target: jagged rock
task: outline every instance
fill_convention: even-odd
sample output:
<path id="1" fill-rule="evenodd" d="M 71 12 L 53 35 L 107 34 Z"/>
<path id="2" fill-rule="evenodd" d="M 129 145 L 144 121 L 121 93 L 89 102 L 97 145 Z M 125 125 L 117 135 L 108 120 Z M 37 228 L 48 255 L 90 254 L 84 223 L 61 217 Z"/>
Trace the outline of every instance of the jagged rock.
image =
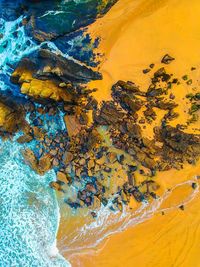
<path id="1" fill-rule="evenodd" d="M 51 159 L 50 155 L 46 154 L 44 155 L 38 160 L 34 153 L 31 149 L 25 149 L 22 153 L 26 164 L 27 164 L 37 173 L 41 175 L 44 175 L 44 173 L 50 170 L 52 166 L 51 163 Z"/>
<path id="2" fill-rule="evenodd" d="M 23 144 L 24 143 L 28 143 L 33 140 L 33 137 L 32 136 L 28 134 L 25 134 L 21 136 L 17 139 L 17 142 Z"/>
<path id="3" fill-rule="evenodd" d="M 75 136 L 80 132 L 82 127 L 80 123 L 75 115 L 65 115 L 64 118 L 65 123 L 69 137 Z"/>
<path id="4" fill-rule="evenodd" d="M 146 94 L 148 98 L 149 97 L 154 97 L 162 95 L 164 92 L 162 88 L 157 88 L 154 86 L 150 85 L 148 89 Z"/>
<path id="5" fill-rule="evenodd" d="M 124 91 L 133 93 L 137 95 L 143 95 L 143 92 L 140 91 L 138 86 L 134 83 L 130 81 L 127 82 L 120 80 L 115 84 L 113 85 L 112 89 L 114 92 L 117 91 Z"/>
<path id="6" fill-rule="evenodd" d="M 158 102 L 154 102 L 153 105 L 154 106 L 163 110 L 170 110 L 178 106 L 178 104 L 172 101 L 156 101 Z"/>
<path id="7" fill-rule="evenodd" d="M 99 114 L 94 113 L 94 121 L 100 124 L 101 125 L 114 125 L 119 122 L 122 121 L 123 116 L 124 118 L 124 113 L 116 107 L 116 106 L 113 101 L 109 101 L 107 102 L 103 102 L 103 103 L 99 112 Z"/>
<path id="8" fill-rule="evenodd" d="M 50 182 L 50 184 L 49 184 L 51 188 L 57 191 L 63 191 L 61 185 L 57 182 Z"/>
<path id="9" fill-rule="evenodd" d="M 162 58 L 161 63 L 168 64 L 169 64 L 174 60 L 176 59 L 172 57 L 168 54 L 167 54 Z"/>
<path id="10" fill-rule="evenodd" d="M 64 173 L 59 171 L 58 173 L 57 171 L 57 180 L 58 180 L 66 184 L 68 184 L 69 180 L 68 182 L 67 175 Z"/>
<path id="11" fill-rule="evenodd" d="M 14 109 L 8 106 L 7 105 L 0 102 L 0 132 L 3 133 L 12 133 L 16 132 L 19 128 L 21 123 L 22 123 L 22 117 L 17 110 Z"/>
<path id="12" fill-rule="evenodd" d="M 200 137 L 199 135 L 191 134 L 186 133 L 178 129 L 177 127 L 166 126 L 159 128 L 155 128 L 155 136 L 157 140 L 163 142 L 162 155 L 163 160 L 168 163 L 166 166 L 160 163 L 159 166 L 160 169 L 166 168 L 168 169 L 173 167 L 179 169 L 181 168 L 181 163 L 187 161 L 191 164 L 192 162 L 196 162 L 194 161 L 199 158 L 200 154 Z"/>
<path id="13" fill-rule="evenodd" d="M 155 84 L 161 81 L 164 82 L 168 82 L 170 79 L 171 77 L 172 76 L 167 73 L 166 72 L 165 68 L 163 67 L 159 69 L 154 73 L 154 77 L 152 79 L 152 83 Z"/>
<path id="14" fill-rule="evenodd" d="M 36 73 L 37 77 L 42 77 L 51 78 L 56 77 L 60 79 L 65 82 L 72 81 L 77 81 L 81 82 L 99 79 L 103 79 L 100 73 L 94 71 L 90 68 L 80 64 L 70 59 L 62 57 L 61 55 L 58 55 L 46 49 L 41 49 L 39 52 L 40 66 Z"/>
<path id="15" fill-rule="evenodd" d="M 142 134 L 140 125 L 132 123 L 133 122 L 129 121 L 126 123 L 127 132 L 126 132 L 129 136 L 133 138 L 137 138 L 139 139 L 141 138 L 141 134 Z"/>
<path id="16" fill-rule="evenodd" d="M 51 156 L 48 154 L 46 154 L 42 156 L 39 160 L 38 167 L 38 172 L 42 174 L 43 174 L 51 169 L 52 166 L 51 161 Z"/>
<path id="17" fill-rule="evenodd" d="M 117 154 L 114 152 L 109 152 L 107 155 L 108 162 L 112 164 L 116 162 L 117 160 Z"/>
<path id="18" fill-rule="evenodd" d="M 19 63 L 14 71 L 11 76 L 11 80 L 13 83 L 21 85 L 21 91 L 22 93 L 27 95 L 36 99 L 50 99 L 58 101 L 72 102 L 73 101 L 73 97 L 72 96 L 69 92 L 64 89 L 59 87 L 57 83 L 54 81 L 48 80 L 42 81 L 44 80 L 39 80 L 34 77 L 34 75 L 37 69 L 37 65 L 27 58 L 23 58 Z"/>
<path id="19" fill-rule="evenodd" d="M 133 187 L 131 191 L 131 193 L 137 202 L 141 202 L 145 199 L 144 198 L 143 194 L 139 191 L 137 187 Z"/>
<path id="20" fill-rule="evenodd" d="M 148 121 L 155 120 L 156 118 L 156 114 L 154 110 L 150 107 L 149 107 L 143 112 L 145 116 L 145 117 L 147 120 Z"/>
<path id="21" fill-rule="evenodd" d="M 88 162 L 88 168 L 89 170 L 95 167 L 95 161 L 92 159 L 91 158 Z"/>

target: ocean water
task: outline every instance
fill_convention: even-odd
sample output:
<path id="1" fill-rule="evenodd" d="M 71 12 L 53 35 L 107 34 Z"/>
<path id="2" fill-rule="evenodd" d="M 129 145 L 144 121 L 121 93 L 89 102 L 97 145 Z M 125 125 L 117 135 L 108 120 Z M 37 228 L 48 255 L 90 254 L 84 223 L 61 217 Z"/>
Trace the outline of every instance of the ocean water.
<path id="1" fill-rule="evenodd" d="M 56 179 L 56 175 L 53 169 L 43 176 L 38 175 L 28 166 L 24 162 L 20 151 L 28 145 L 20 145 L 15 141 L 18 135 L 12 140 L 4 141 L 0 140 L 0 227 L 0 267 L 13 267 L 17 266 L 22 267 L 66 267 L 71 265 L 59 254 L 56 245 L 56 238 L 59 222 L 59 209 L 54 191 L 49 188 L 49 182 Z M 28 55 L 39 47 L 34 41 L 25 35 L 24 28 L 20 24 L 22 17 L 14 21 L 6 21 L 0 18 L 0 34 L 2 34 L 0 40 L 0 91 L 9 91 L 14 95 L 24 98 L 20 93 L 18 88 L 10 83 L 9 78 L 14 66 L 22 57 Z M 45 129 L 52 133 L 56 132 L 58 128 L 63 129 L 64 125 L 60 113 L 51 125 L 51 129 Z M 33 140 L 29 145 L 34 149 L 36 144 Z"/>
<path id="2" fill-rule="evenodd" d="M 59 254 L 56 247 L 56 236 L 59 220 L 59 212 L 55 194 L 48 185 L 50 181 L 55 180 L 55 175 L 54 171 L 50 171 L 43 176 L 39 176 L 24 163 L 20 150 L 25 148 L 13 141 L 0 142 L 0 178 L 1 182 L 0 193 L 0 221 L 1 225 L 0 234 L 0 266 L 42 266 L 70 266 Z"/>

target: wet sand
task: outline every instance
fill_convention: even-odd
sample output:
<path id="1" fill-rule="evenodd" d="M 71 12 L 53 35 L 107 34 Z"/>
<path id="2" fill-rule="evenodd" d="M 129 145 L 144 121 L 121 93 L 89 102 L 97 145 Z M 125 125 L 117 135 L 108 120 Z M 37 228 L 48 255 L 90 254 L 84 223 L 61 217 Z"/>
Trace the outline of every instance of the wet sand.
<path id="1" fill-rule="evenodd" d="M 120 79 L 133 81 L 140 86 L 142 90 L 146 91 L 152 72 L 145 75 L 141 72 L 152 63 L 156 65 L 155 70 L 161 66 L 160 61 L 164 54 L 168 53 L 177 59 L 165 68 L 179 78 L 187 73 L 195 82 L 190 86 L 183 83 L 175 88 L 173 92 L 176 96 L 176 101 L 181 105 L 178 109 L 180 116 L 172 122 L 173 126 L 179 123 L 184 124 L 188 118 L 187 113 L 188 109 L 187 100 L 182 98 L 188 93 L 196 91 L 195 87 L 199 87 L 200 47 L 200 23 L 199 19 L 200 9 L 200 4 L 198 0 L 189 1 L 185 0 L 180 1 L 174 0 L 151 1 L 131 0 L 121 0 L 102 18 L 89 27 L 89 31 L 93 37 L 101 37 L 99 52 L 104 53 L 103 61 L 98 70 L 103 73 L 104 77 L 102 81 L 89 83 L 91 88 L 99 88 L 95 95 L 99 101 L 110 98 L 110 89 L 113 84 Z M 73 266 L 119 267 L 124 266 L 157 267 L 161 266 L 188 267 L 200 267 L 198 240 L 200 236 L 199 226 L 200 222 L 200 202 L 199 193 L 196 194 L 194 199 L 186 206 L 184 211 L 178 208 L 192 193 L 191 184 L 178 187 L 162 205 L 159 211 L 150 219 L 142 223 L 110 237 L 92 250 L 82 250 L 82 254 L 74 254 L 64 249 L 68 243 L 62 240 L 64 235 L 75 229 L 74 220 L 78 222 L 78 217 L 69 220 L 61 216 L 61 225 L 58 237 L 58 246 L 63 254 L 70 260 Z M 200 167 L 198 163 L 196 166 L 190 165 L 185 165 L 182 171 L 172 170 L 157 174 L 156 178 L 161 186 L 161 193 L 185 181 L 192 180 L 196 175 L 200 175 Z M 199 121 L 189 126 L 186 132 L 194 132 L 199 134 Z M 153 134 L 152 128 L 147 127 L 146 133 L 149 138 Z M 163 216 L 160 210 L 168 208 L 176 206 L 166 211 Z M 194 71 L 190 71 L 193 66 L 198 69 Z M 90 238 L 95 241 L 95 235 Z M 80 238 L 80 246 L 82 241 Z"/>

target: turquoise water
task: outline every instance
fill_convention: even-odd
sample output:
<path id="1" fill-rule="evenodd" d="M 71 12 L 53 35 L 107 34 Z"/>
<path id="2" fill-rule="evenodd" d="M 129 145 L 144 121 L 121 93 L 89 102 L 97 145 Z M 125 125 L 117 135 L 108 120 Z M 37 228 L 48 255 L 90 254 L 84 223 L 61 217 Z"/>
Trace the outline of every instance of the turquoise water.
<path id="1" fill-rule="evenodd" d="M 69 266 L 65 261 L 58 253 L 55 246 L 56 234 L 58 226 L 59 212 L 54 192 L 50 189 L 48 185 L 50 181 L 55 180 L 55 174 L 53 170 L 42 176 L 36 175 L 28 166 L 24 164 L 20 151 L 24 147 L 14 142 L 8 141 L 0 143 L 0 178 L 1 182 L 0 191 L 0 220 L 1 224 L 0 235 L 0 266 L 42 266 Z"/>
<path id="2" fill-rule="evenodd" d="M 21 145 L 16 142 L 17 135 L 14 140 L 4 142 L 0 139 L 0 227 L 0 267 L 13 267 L 17 266 L 22 267 L 66 267 L 71 265 L 58 253 L 56 246 L 56 237 L 59 221 L 59 211 L 54 191 L 50 189 L 49 182 L 56 179 L 56 175 L 53 170 L 42 176 L 37 175 L 32 169 L 23 162 L 21 151 L 28 145 Z M 10 83 L 9 78 L 14 64 L 20 60 L 20 58 L 32 52 L 38 47 L 35 42 L 26 36 L 23 28 L 20 24 L 22 17 L 14 21 L 10 22 L 0 19 L 0 32 L 3 36 L 0 40 L 0 91 L 11 90 L 12 94 L 20 96 L 19 89 Z M 48 130 L 52 133 L 64 127 L 61 116 L 58 114 L 56 119 L 51 121 L 51 126 Z M 36 144 L 33 140 L 30 145 L 33 149 Z"/>

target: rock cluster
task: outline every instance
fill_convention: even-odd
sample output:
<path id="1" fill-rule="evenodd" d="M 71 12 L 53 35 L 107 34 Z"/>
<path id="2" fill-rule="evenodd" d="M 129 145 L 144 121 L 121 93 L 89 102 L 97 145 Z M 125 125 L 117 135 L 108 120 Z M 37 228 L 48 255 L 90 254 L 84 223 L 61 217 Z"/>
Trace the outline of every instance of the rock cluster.
<path id="1" fill-rule="evenodd" d="M 89 68 L 73 61 L 56 54 L 47 50 L 42 49 L 33 55 L 32 59 L 28 58 L 24 58 L 20 61 L 18 65 L 12 74 L 11 79 L 12 82 L 21 86 L 21 92 L 35 99 L 44 100 L 44 99 L 51 100 L 68 102 L 73 103 L 77 97 L 80 98 L 81 90 L 79 86 L 72 85 L 72 81 L 80 82 L 80 81 L 84 82 L 93 79 L 101 79 L 101 75 Z"/>
<path id="2" fill-rule="evenodd" d="M 112 86 L 112 100 L 103 102 L 98 105 L 97 101 L 91 95 L 92 91 L 74 81 L 75 76 L 85 77 L 91 72 L 79 66 L 64 66 L 66 62 L 59 56 L 51 55 L 49 51 L 42 50 L 40 54 L 44 63 L 38 68 L 37 62 L 30 63 L 30 59 L 24 59 L 17 68 L 12 77 L 12 81 L 16 83 L 29 84 L 28 94 L 41 102 L 40 107 L 28 105 L 27 110 L 31 115 L 31 124 L 23 129 L 24 133 L 17 141 L 21 143 L 28 142 L 34 139 L 38 141 L 37 150 L 33 152 L 30 148 L 22 152 L 25 160 L 40 176 L 53 167 L 57 174 L 57 181 L 49 183 L 51 187 L 65 195 L 66 191 L 70 190 L 71 186 L 76 187 L 77 193 L 74 197 L 65 197 L 65 203 L 73 208 L 90 207 L 92 216 L 96 218 L 96 210 L 102 205 L 108 205 L 113 210 L 123 210 L 123 205 L 129 203 L 133 199 L 137 202 L 156 198 L 158 186 L 154 179 L 156 171 L 164 171 L 173 168 L 180 169 L 185 161 L 193 165 L 200 155 L 200 136 L 186 133 L 181 125 L 170 126 L 170 122 L 180 115 L 176 112 L 177 104 L 172 91 L 173 85 L 179 83 L 178 79 L 167 73 L 164 67 L 155 71 L 151 79 L 150 85 L 146 91 L 142 91 L 136 84 L 130 81 L 119 81 Z M 66 126 L 66 131 L 60 131 L 53 135 L 42 129 L 43 121 L 42 114 L 56 115 L 58 104 L 48 101 L 44 102 L 44 93 L 29 93 L 35 91 L 30 88 L 35 80 L 43 85 L 49 81 L 55 83 L 55 87 L 50 86 L 51 94 L 46 97 L 60 102 L 60 108 L 64 114 L 64 119 Z M 150 124 L 154 131 L 153 139 L 147 138 L 143 133 L 143 129 Z M 157 119 L 157 110 L 161 110 L 164 114 L 159 125 L 153 126 L 153 122 Z M 164 64 L 168 64 L 173 60 L 168 55 L 163 58 Z M 199 99 L 198 94 L 187 97 L 196 103 Z M 55 92 L 60 98 L 51 97 Z M 114 186 L 110 186 L 113 178 L 115 179 Z M 138 180 L 139 175 L 144 178 Z M 84 75 L 80 74 L 83 70 Z"/>

